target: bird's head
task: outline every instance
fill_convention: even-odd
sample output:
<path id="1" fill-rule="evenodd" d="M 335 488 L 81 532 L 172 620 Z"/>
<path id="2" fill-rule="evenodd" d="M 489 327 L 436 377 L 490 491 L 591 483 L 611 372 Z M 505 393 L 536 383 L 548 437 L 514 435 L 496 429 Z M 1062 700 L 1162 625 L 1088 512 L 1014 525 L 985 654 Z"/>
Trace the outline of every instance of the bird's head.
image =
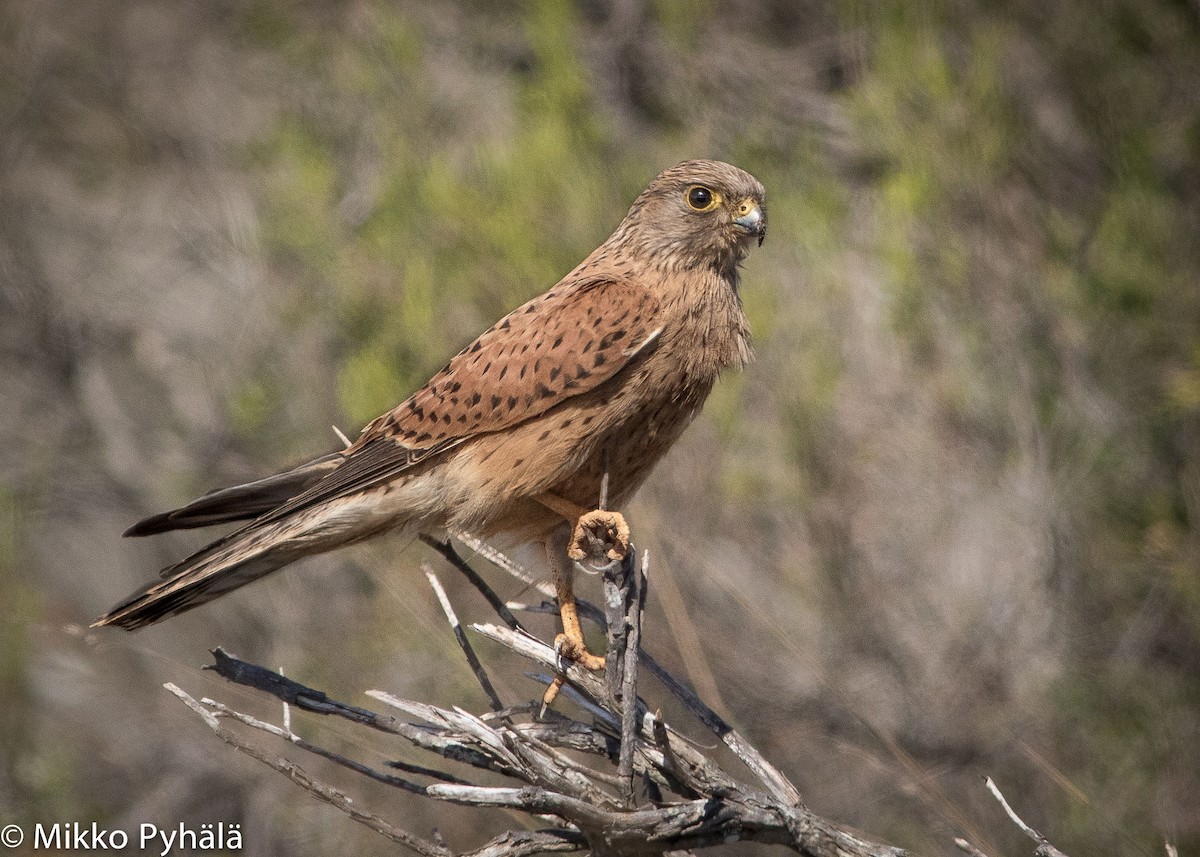
<path id="1" fill-rule="evenodd" d="M 761 244 L 766 234 L 765 190 L 760 182 L 747 172 L 725 162 L 692 159 L 661 172 L 637 199 L 613 237 L 628 250 L 659 265 L 673 269 L 712 267 L 732 273 L 754 242 Z"/>

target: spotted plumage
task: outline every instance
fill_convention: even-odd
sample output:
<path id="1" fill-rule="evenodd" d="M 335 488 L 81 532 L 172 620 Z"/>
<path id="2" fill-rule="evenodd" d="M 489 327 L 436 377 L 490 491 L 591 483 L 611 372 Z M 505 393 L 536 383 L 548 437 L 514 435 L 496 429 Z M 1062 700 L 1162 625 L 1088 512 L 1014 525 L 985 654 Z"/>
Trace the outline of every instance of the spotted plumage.
<path id="1" fill-rule="evenodd" d="M 738 293 L 738 267 L 753 242 L 765 234 L 764 189 L 750 174 L 720 161 L 687 161 L 661 173 L 638 198 L 612 236 L 550 290 L 517 308 L 478 337 L 402 404 L 370 423 L 351 447 L 265 480 L 214 492 L 184 507 L 140 521 L 126 535 L 140 535 L 234 521 L 249 523 L 162 572 L 163 579 L 131 595 L 95 624 L 136 628 L 191 608 L 302 557 L 336 548 L 393 529 L 434 534 L 465 530 L 509 544 L 546 540 L 565 525 L 558 499 L 584 509 L 594 507 L 606 469 L 613 505 L 625 502 L 698 411 L 721 370 L 749 360 L 749 333 Z"/>

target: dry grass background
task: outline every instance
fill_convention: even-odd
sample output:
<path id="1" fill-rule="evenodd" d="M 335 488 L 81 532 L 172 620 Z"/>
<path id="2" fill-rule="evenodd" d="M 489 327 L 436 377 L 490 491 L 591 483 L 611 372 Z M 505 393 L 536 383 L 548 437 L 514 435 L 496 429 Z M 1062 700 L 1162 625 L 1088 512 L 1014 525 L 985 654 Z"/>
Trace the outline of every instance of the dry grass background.
<path id="1" fill-rule="evenodd" d="M 990 853 L 1025 853 L 980 785 L 990 772 L 1033 824 L 1069 853 L 1156 854 L 1168 837 L 1186 854 L 1200 847 L 1200 137 L 1200 11 L 1186 2 L 672 3 L 633 0 L 508 3 L 8 2 L 0 6 L 0 755 L 0 821 L 241 822 L 248 854 L 384 853 L 384 844 L 212 740 L 159 684 L 255 705 L 198 668 L 214 644 L 350 700 L 367 687 L 473 708 L 482 703 L 416 567 L 429 552 L 391 539 L 307 563 L 211 606 L 134 636 L 84 632 L 88 620 L 200 540 L 193 534 L 135 543 L 117 536 L 136 517 L 335 447 L 331 423 L 351 432 L 404 395 L 501 312 L 551 284 L 606 235 L 650 176 L 685 156 L 723 156 L 756 173 L 770 190 L 771 237 L 746 266 L 744 294 L 756 334 L 758 362 L 728 380 L 631 509 L 635 538 L 655 556 L 647 645 L 727 713 L 801 788 L 814 809 L 924 854 L 950 853 L 963 833 Z M 477 816 L 356 784 L 358 800 L 415 830 L 437 827 L 462 848 L 508 818 Z M 505 688 L 517 700 L 537 691 L 513 669 Z M 458 592 L 460 615 L 484 608 L 469 592 Z M 350 741 L 333 726 L 313 724 L 325 742 Z"/>

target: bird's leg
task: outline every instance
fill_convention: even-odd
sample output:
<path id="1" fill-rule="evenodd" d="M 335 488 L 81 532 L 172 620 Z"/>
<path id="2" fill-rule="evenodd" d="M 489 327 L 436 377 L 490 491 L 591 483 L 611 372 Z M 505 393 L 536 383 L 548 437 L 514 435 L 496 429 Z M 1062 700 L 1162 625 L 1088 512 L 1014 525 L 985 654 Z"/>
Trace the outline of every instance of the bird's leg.
<path id="1" fill-rule="evenodd" d="M 559 530 L 546 541 L 547 558 L 552 571 L 563 629 L 563 633 L 556 638 L 555 647 L 563 657 L 577 662 L 589 670 L 604 670 L 605 659 L 587 652 L 573 592 L 573 570 L 567 556 L 566 530 Z"/>
<path id="2" fill-rule="evenodd" d="M 565 529 L 558 529 L 545 543 L 548 561 L 553 574 L 563 631 L 556 639 L 555 646 L 562 657 L 575 661 L 585 668 L 595 671 L 605 669 L 605 659 L 587 652 L 573 592 L 573 560 L 604 557 L 610 560 L 622 560 L 629 550 L 629 528 L 621 513 L 601 509 L 589 510 L 555 494 L 546 493 L 536 497 L 538 502 L 560 515 L 572 528 L 570 537 Z M 552 703 L 564 683 L 561 674 L 548 687 L 543 698 L 543 710 Z"/>

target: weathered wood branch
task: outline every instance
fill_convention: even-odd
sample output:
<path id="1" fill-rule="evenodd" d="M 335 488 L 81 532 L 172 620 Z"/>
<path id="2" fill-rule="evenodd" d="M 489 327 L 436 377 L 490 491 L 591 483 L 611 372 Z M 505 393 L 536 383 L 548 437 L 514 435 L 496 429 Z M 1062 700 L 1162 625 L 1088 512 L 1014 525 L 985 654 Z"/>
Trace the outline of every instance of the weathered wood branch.
<path id="1" fill-rule="evenodd" d="M 1008 817 L 1022 832 L 1036 843 L 1034 857 L 1068 857 L 1058 849 L 1042 834 L 1030 826 L 1016 813 L 990 775 L 985 780 L 985 786 L 1000 805 Z M 956 838 L 954 843 L 960 850 L 972 857 L 988 857 L 985 853 L 964 839 Z M 1172 846 L 1168 843 L 1166 847 L 1169 856 L 1172 851 Z"/>
<path id="2" fill-rule="evenodd" d="M 426 571 L 474 675 L 491 703 L 491 710 L 479 715 L 397 697 L 377 689 L 367 695 L 402 714 L 397 716 L 330 699 L 325 693 L 215 649 L 211 669 L 232 682 L 264 692 L 285 703 L 284 726 L 268 723 L 208 699 L 196 700 L 172 684 L 167 688 L 204 719 L 222 740 L 289 777 L 301 787 L 388 838 L 426 857 L 455 857 L 444 845 L 402 830 L 356 804 L 291 761 L 253 744 L 223 721 L 263 732 L 373 780 L 435 800 L 464 806 L 505 808 L 551 824 L 544 830 L 509 830 L 468 853 L 480 857 L 520 857 L 527 854 L 589 850 L 600 854 L 655 855 L 739 841 L 780 844 L 809 857 L 900 857 L 902 850 L 867 840 L 807 810 L 794 786 L 742 736 L 640 648 L 641 613 L 647 587 L 648 558 L 635 553 L 603 568 L 605 610 L 580 602 L 581 614 L 605 628 L 608 639 L 607 670 L 598 674 L 561 659 L 552 645 L 530 634 L 515 616 L 521 605 L 506 605 L 449 544 L 433 546 L 481 592 L 503 624 L 477 623 L 471 630 L 535 664 L 550 676 L 563 676 L 566 692 L 593 718 L 589 723 L 552 710 L 543 713 L 535 700 L 506 708 L 433 572 Z M 435 769 L 403 762 L 389 763 L 390 771 L 377 769 L 303 739 L 292 731 L 291 710 L 336 717 L 402 738 L 423 751 L 513 780 L 513 786 L 480 785 Z M 638 695 L 639 669 L 650 672 L 745 764 L 745 771 L 736 776 L 653 712 Z M 506 571 L 522 573 L 494 552 L 487 558 Z"/>

